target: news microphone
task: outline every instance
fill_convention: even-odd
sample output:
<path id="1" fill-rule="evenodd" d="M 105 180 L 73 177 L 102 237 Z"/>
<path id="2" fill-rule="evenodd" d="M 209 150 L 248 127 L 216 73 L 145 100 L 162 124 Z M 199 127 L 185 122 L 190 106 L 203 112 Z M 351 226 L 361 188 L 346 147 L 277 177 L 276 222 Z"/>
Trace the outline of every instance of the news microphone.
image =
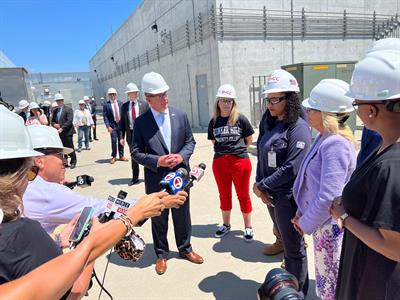
<path id="1" fill-rule="evenodd" d="M 184 187 L 183 190 L 187 192 L 193 185 L 194 181 L 200 181 L 204 174 L 204 170 L 206 169 L 206 165 L 204 163 L 200 163 L 197 167 L 197 165 L 193 166 L 189 174 L 190 178 L 189 180 Z"/>
<path id="2" fill-rule="evenodd" d="M 127 211 L 131 205 L 132 204 L 124 200 L 126 197 L 127 193 L 121 190 L 118 194 L 116 198 L 114 197 L 109 195 L 107 199 L 107 204 L 106 206 L 109 211 L 108 213 L 103 213 L 98 216 L 99 221 L 100 223 L 104 223 L 116 218 L 117 218 L 122 214 L 126 214 Z"/>
<path id="3" fill-rule="evenodd" d="M 183 168 L 179 168 L 177 171 L 168 173 L 160 182 L 160 187 L 163 189 L 160 191 L 165 191 L 169 193 L 170 194 L 175 194 L 181 190 L 182 190 L 185 185 L 185 181 L 188 175 L 188 174 L 187 170 Z"/>
<path id="4" fill-rule="evenodd" d="M 94 182 L 94 178 L 90 176 L 86 175 L 80 175 L 76 177 L 76 181 L 65 183 L 64 185 L 71 189 L 72 189 L 76 186 L 83 187 L 81 188 L 91 186 L 92 182 Z"/>

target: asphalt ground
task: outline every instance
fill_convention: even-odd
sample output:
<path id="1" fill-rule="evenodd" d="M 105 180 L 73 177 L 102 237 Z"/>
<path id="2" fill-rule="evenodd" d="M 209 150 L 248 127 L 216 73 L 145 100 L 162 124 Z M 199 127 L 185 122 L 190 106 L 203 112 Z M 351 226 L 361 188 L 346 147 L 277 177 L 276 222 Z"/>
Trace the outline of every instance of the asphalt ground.
<path id="1" fill-rule="evenodd" d="M 254 242 L 246 243 L 243 238 L 244 225 L 237 198 L 234 191 L 233 207 L 231 221 L 232 231 L 221 239 L 214 237 L 217 225 L 221 223 L 221 215 L 219 207 L 218 190 L 211 170 L 213 154 L 213 148 L 205 132 L 195 132 L 196 147 L 191 159 L 191 164 L 205 163 L 207 167 L 204 176 L 200 182 L 196 182 L 191 191 L 192 244 L 194 251 L 202 255 L 205 261 L 201 266 L 179 258 L 175 243 L 172 220 L 170 219 L 168 238 L 171 252 L 169 257 L 167 272 L 163 275 L 157 275 L 155 271 L 156 256 L 153 249 L 150 220 L 136 231 L 147 242 L 144 256 L 137 262 L 124 261 L 115 253 L 107 253 L 96 261 L 95 268 L 97 274 L 102 280 L 108 260 L 109 262 L 105 278 L 104 285 L 114 299 L 161 300 L 206 300 L 210 299 L 227 300 L 257 300 L 256 292 L 269 270 L 280 266 L 283 256 L 279 255 L 267 257 L 261 253 L 266 244 L 273 243 L 275 239 L 272 233 L 272 223 L 265 205 L 255 195 L 251 193 L 253 207 L 252 220 L 254 232 Z M 108 195 L 116 196 L 121 189 L 129 193 L 127 198 L 138 198 L 144 194 L 143 167 L 140 167 L 140 184 L 128 187 L 131 176 L 130 162 L 117 161 L 114 165 L 109 164 L 111 149 L 110 137 L 100 119 L 97 129 L 99 141 L 91 142 L 91 150 L 77 153 L 78 159 L 77 167 L 72 170 L 67 169 L 66 178 L 72 181 L 78 175 L 86 174 L 94 177 L 95 181 L 90 188 L 75 188 L 76 192 L 105 200 Z M 319 299 L 315 294 L 314 260 L 312 239 L 309 235 L 307 239 L 309 246 L 307 250 L 310 281 L 310 287 L 307 299 Z M 256 158 L 254 145 L 250 150 L 250 157 L 253 167 L 251 181 L 251 186 L 254 181 L 256 168 Z M 98 299 L 100 288 L 95 281 L 86 299 Z M 100 299 L 110 299 L 103 291 Z M 129 157 L 128 147 L 125 145 L 125 154 Z M 77 136 L 73 136 L 76 144 Z M 258 133 L 256 129 L 255 140 Z"/>

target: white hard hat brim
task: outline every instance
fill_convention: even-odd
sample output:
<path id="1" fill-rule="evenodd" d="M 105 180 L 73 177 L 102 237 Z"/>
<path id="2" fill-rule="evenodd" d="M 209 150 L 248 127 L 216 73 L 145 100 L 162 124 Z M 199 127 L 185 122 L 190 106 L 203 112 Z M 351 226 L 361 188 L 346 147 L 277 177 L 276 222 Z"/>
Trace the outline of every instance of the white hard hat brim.
<path id="1" fill-rule="evenodd" d="M 382 101 L 395 99 L 399 99 L 400 97 L 400 93 L 387 97 L 381 98 L 377 96 L 375 97 L 365 97 L 365 95 L 363 94 L 352 93 L 351 88 L 346 92 L 345 96 L 352 98 L 356 100 L 369 101 L 375 101 L 379 100 Z"/>
<path id="2" fill-rule="evenodd" d="M 345 110 L 338 111 L 338 110 L 327 111 L 322 108 L 318 106 L 312 105 L 309 100 L 311 98 L 306 98 L 306 99 L 302 101 L 302 106 L 309 109 L 314 109 L 322 112 L 333 113 L 350 113 L 355 110 L 353 108 L 349 108 Z"/>
<path id="3" fill-rule="evenodd" d="M 299 89 L 298 88 L 296 89 L 292 89 L 278 88 L 274 88 L 276 89 L 271 89 L 263 91 L 262 95 L 266 95 L 270 93 L 289 92 L 292 92 L 299 93 Z"/>
<path id="4" fill-rule="evenodd" d="M 127 90 L 129 91 L 125 91 L 125 94 L 136 92 L 139 92 L 139 90 Z"/>
<path id="5" fill-rule="evenodd" d="M 146 93 L 155 95 L 158 94 L 163 93 L 169 90 L 169 86 L 167 85 L 164 86 L 164 87 L 154 90 L 147 92 Z"/>
<path id="6" fill-rule="evenodd" d="M 29 106 L 29 104 L 26 105 L 17 107 L 20 109 L 23 109 Z"/>
<path id="7" fill-rule="evenodd" d="M 5 159 L 24 158 L 42 156 L 44 155 L 40 152 L 33 150 L 27 150 L 9 151 L 5 151 L 4 149 L 0 149 L 0 159 Z"/>
<path id="8" fill-rule="evenodd" d="M 217 94 L 216 97 L 219 98 L 224 98 L 235 99 L 238 97 L 231 96 L 224 94 Z"/>

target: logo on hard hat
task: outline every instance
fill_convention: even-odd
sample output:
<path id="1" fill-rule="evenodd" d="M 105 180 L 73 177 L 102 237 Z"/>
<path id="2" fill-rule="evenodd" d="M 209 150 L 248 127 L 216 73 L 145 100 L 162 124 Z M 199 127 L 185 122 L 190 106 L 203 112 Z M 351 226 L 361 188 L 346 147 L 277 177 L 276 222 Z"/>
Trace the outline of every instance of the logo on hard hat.
<path id="1" fill-rule="evenodd" d="M 179 189 L 183 186 L 183 180 L 182 178 L 178 176 L 179 177 L 176 177 L 173 181 L 174 188 Z"/>
<path id="2" fill-rule="evenodd" d="M 222 90 L 222 94 L 225 94 L 232 95 L 232 92 L 228 90 Z"/>
<path id="3" fill-rule="evenodd" d="M 297 85 L 297 80 L 295 79 L 291 79 L 289 80 L 290 84 L 291 85 Z"/>
<path id="4" fill-rule="evenodd" d="M 278 76 L 273 74 L 269 77 L 268 81 L 271 82 L 276 82 L 280 81 L 280 76 Z"/>

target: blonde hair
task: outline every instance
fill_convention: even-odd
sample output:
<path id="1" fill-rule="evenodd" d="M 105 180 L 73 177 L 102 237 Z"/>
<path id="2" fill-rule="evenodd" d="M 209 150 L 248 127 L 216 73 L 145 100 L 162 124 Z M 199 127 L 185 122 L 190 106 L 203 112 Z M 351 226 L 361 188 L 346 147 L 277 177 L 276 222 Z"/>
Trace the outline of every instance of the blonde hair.
<path id="1" fill-rule="evenodd" d="M 350 115 L 346 113 L 340 113 L 340 114 L 321 112 L 322 116 L 322 121 L 324 129 L 329 132 L 334 134 L 338 134 L 342 136 L 348 140 L 352 143 L 355 144 L 355 138 L 353 133 L 349 127 L 349 126 L 344 123 L 344 122 L 347 118 Z"/>
<path id="2" fill-rule="evenodd" d="M 7 222 L 15 220 L 19 218 L 23 210 L 23 205 L 21 189 L 26 183 L 27 179 L 27 172 L 30 167 L 32 163 L 30 158 L 25 158 L 21 159 L 10 159 L 2 161 L 2 168 L 4 162 L 4 165 L 10 165 L 7 171 L 3 169 L 0 175 L 0 207 L 3 211 L 4 215 L 4 219 L 3 222 Z"/>
<path id="3" fill-rule="evenodd" d="M 235 99 L 231 99 L 233 100 L 232 108 L 229 117 L 228 121 L 228 125 L 233 126 L 235 125 L 239 118 L 240 113 L 239 112 Z M 219 106 L 218 107 L 219 99 L 221 98 L 217 98 L 214 105 L 214 110 L 213 121 L 215 125 L 216 120 L 220 115 L 221 117 L 221 112 Z"/>

